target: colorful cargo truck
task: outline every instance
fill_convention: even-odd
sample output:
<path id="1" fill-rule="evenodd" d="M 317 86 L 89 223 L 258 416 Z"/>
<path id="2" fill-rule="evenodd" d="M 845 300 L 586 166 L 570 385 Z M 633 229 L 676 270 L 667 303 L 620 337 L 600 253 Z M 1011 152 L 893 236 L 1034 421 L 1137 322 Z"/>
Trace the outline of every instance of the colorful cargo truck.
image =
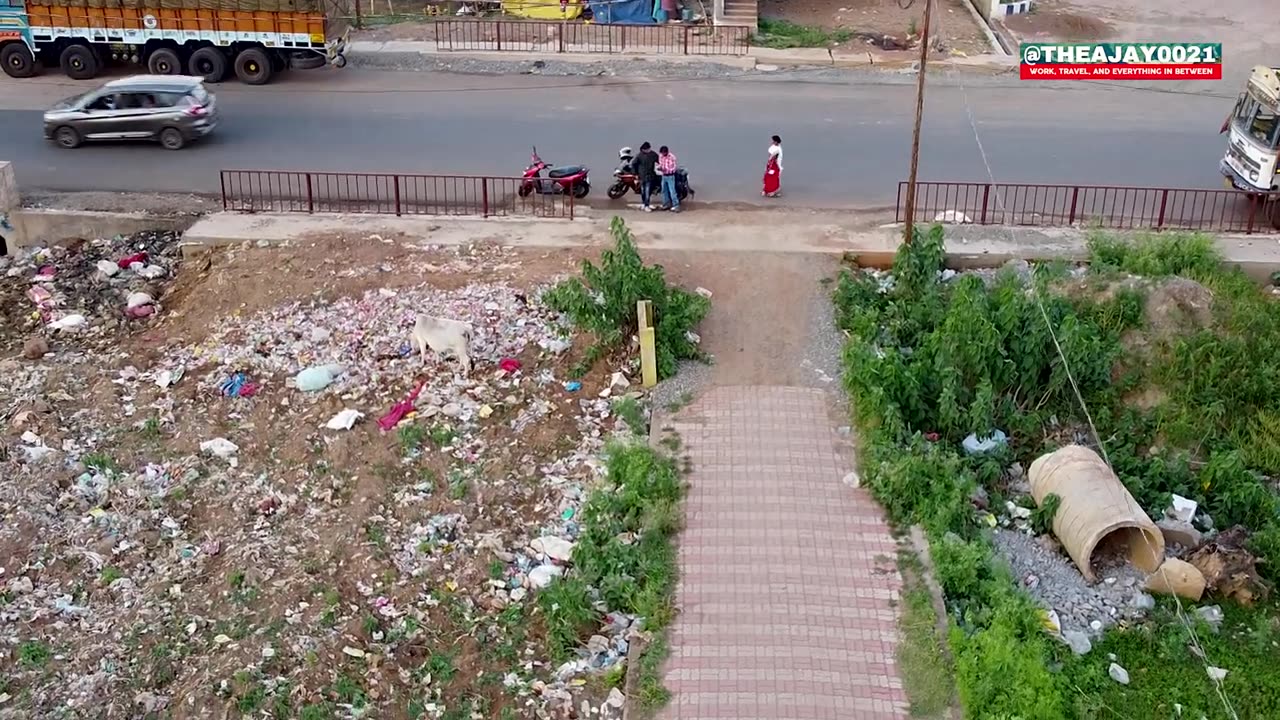
<path id="1" fill-rule="evenodd" d="M 71 79 L 91 79 L 112 63 L 139 64 L 155 75 L 194 75 L 216 84 L 233 75 L 246 84 L 263 85 L 286 68 L 307 69 L 327 66 L 344 67 L 348 29 L 346 14 L 336 0 L 46 0 L 42 3 L 0 0 L 0 63 L 8 76 L 22 79 L 37 74 L 42 66 L 59 67 Z"/>

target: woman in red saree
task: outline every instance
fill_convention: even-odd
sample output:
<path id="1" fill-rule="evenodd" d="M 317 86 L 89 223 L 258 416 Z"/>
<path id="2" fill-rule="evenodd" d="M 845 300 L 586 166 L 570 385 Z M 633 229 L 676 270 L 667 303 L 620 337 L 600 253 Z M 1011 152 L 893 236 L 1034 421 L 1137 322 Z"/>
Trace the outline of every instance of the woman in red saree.
<path id="1" fill-rule="evenodd" d="M 780 193 L 780 179 L 782 170 L 780 138 L 774 135 L 768 151 L 769 155 L 766 166 L 763 182 L 762 196 L 769 197 L 778 197 Z"/>

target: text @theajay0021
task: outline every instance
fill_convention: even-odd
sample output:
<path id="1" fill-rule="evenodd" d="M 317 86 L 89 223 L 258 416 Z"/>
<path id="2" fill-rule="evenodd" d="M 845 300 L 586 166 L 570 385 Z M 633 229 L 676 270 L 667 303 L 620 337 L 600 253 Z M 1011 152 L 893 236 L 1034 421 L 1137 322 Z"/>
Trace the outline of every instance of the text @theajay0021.
<path id="1" fill-rule="evenodd" d="M 1103 65 L 1083 64 L 1062 65 L 1020 64 L 1020 78 L 1026 80 L 1047 80 L 1051 79 L 1070 80 L 1096 79 L 1161 80 L 1222 80 L 1222 64 L 1179 65 Z"/>

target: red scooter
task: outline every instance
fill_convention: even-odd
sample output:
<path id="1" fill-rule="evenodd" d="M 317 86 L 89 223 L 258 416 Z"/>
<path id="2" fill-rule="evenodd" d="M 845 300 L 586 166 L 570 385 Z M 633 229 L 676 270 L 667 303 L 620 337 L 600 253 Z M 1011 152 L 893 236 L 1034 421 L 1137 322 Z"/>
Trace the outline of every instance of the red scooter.
<path id="1" fill-rule="evenodd" d="M 524 181 L 517 192 L 523 198 L 535 192 L 542 194 L 565 194 L 571 192 L 574 198 L 579 199 L 585 198 L 590 190 L 589 168 L 579 165 L 575 166 L 553 167 L 546 163 L 539 157 L 535 145 L 531 158 L 531 163 L 525 170 L 523 174 Z M 545 170 L 547 178 L 541 177 Z"/>

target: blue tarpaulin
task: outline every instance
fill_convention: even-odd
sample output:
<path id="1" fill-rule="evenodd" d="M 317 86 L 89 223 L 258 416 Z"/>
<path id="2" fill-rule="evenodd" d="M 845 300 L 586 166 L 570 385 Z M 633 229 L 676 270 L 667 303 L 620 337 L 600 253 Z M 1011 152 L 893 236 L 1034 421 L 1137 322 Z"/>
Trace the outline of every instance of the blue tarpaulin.
<path id="1" fill-rule="evenodd" d="M 592 12 L 593 21 L 600 24 L 654 24 L 653 10 L 654 6 L 653 0 L 603 0 L 599 2 L 588 2 L 588 6 Z"/>

